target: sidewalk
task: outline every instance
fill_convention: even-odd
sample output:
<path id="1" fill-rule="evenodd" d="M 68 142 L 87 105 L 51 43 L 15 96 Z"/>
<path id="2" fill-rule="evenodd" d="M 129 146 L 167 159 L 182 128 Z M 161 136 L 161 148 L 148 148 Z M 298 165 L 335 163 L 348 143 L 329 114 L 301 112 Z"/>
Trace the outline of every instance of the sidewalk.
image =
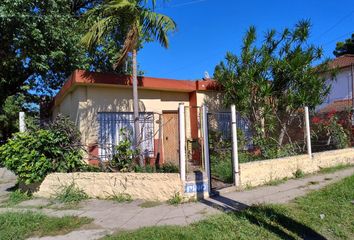
<path id="1" fill-rule="evenodd" d="M 42 199 L 35 199 L 20 203 L 20 206 L 10 210 L 19 211 L 32 207 L 31 210 L 38 211 L 53 216 L 62 216 L 66 215 L 83 216 L 89 217 L 94 219 L 93 223 L 83 229 L 77 230 L 63 236 L 44 237 L 39 239 L 98 239 L 108 234 L 119 231 L 126 230 L 132 230 L 148 226 L 171 225 L 186 225 L 203 219 L 212 214 L 220 213 L 221 210 L 240 210 L 250 205 L 257 203 L 285 203 L 297 197 L 307 194 L 309 191 L 318 189 L 354 174 L 354 167 L 328 174 L 315 175 L 299 179 L 293 179 L 276 186 L 265 186 L 242 192 L 231 192 L 207 199 L 200 202 L 183 204 L 176 206 L 172 206 L 165 204 L 150 208 L 143 208 L 139 206 L 143 201 L 134 201 L 130 203 L 115 203 L 111 201 L 93 199 L 80 203 L 81 207 L 74 210 L 61 210 L 45 208 L 41 209 L 32 208 L 34 207 L 45 206 L 48 202 Z M 0 212 L 6 211 L 10 209 L 0 209 Z M 5 189 L 0 185 L 1 192 Z"/>

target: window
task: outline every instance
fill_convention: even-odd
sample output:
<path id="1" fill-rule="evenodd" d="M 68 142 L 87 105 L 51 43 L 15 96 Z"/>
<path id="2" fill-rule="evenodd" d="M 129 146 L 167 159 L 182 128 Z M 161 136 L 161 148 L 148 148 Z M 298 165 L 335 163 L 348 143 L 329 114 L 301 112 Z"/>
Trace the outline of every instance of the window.
<path id="1" fill-rule="evenodd" d="M 121 141 L 123 137 L 121 133 L 122 128 L 126 132 L 131 141 L 133 141 L 134 133 L 134 120 L 133 113 L 129 112 L 102 112 L 98 113 L 99 131 L 99 156 L 101 160 L 106 161 L 110 160 L 115 153 L 115 146 Z M 139 113 L 139 120 L 141 132 L 139 141 L 139 145 L 142 152 L 145 157 L 152 157 L 154 153 L 154 144 L 153 140 L 154 126 L 153 113 Z"/>

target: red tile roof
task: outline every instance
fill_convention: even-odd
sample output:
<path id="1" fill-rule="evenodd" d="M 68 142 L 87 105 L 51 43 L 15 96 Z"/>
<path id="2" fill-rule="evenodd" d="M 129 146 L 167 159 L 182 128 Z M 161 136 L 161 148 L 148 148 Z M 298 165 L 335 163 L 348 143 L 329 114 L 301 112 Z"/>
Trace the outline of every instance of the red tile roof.
<path id="1" fill-rule="evenodd" d="M 329 67 L 332 68 L 343 68 L 348 67 L 352 65 L 354 65 L 354 54 L 347 54 L 340 56 L 329 62 Z"/>

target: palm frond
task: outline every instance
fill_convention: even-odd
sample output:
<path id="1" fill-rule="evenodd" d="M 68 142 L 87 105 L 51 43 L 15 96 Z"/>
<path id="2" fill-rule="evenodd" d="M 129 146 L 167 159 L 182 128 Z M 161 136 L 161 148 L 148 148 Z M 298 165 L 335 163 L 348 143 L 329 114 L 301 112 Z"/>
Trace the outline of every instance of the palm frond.
<path id="1" fill-rule="evenodd" d="M 156 39 L 163 47 L 167 48 L 169 45 L 168 37 L 168 33 L 176 30 L 176 23 L 169 17 L 165 15 L 146 10 L 143 10 L 142 13 L 141 23 L 142 25 L 142 35 L 147 35 Z"/>
<path id="2" fill-rule="evenodd" d="M 96 21 L 83 37 L 82 36 L 81 43 L 83 44 L 90 50 L 91 50 L 102 41 L 104 35 L 105 35 L 109 32 L 112 25 L 113 19 L 113 17 L 105 17 L 107 18 L 98 19 L 100 20 Z"/>
<path id="3" fill-rule="evenodd" d="M 116 63 L 115 62 L 114 68 L 116 68 L 121 65 L 123 64 L 129 53 L 130 52 L 134 49 L 135 49 L 139 38 L 139 30 L 135 23 L 131 28 L 126 37 L 122 48 L 120 52 L 119 51 L 119 56 Z"/>

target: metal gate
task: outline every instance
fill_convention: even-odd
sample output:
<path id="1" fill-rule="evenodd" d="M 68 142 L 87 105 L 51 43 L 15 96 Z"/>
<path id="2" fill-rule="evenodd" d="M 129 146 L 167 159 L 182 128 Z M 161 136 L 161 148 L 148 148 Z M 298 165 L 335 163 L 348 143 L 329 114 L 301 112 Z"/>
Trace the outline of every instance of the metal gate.
<path id="1" fill-rule="evenodd" d="M 234 185 L 234 175 L 232 159 L 232 129 L 231 112 L 213 112 L 208 114 L 208 126 L 209 152 L 211 187 L 214 190 L 216 190 Z M 238 112 L 236 115 L 237 121 L 237 125 L 238 133 L 243 135 L 246 141 L 245 146 L 246 150 L 252 145 L 251 138 L 251 132 L 249 126 L 249 121 L 241 116 Z"/>

